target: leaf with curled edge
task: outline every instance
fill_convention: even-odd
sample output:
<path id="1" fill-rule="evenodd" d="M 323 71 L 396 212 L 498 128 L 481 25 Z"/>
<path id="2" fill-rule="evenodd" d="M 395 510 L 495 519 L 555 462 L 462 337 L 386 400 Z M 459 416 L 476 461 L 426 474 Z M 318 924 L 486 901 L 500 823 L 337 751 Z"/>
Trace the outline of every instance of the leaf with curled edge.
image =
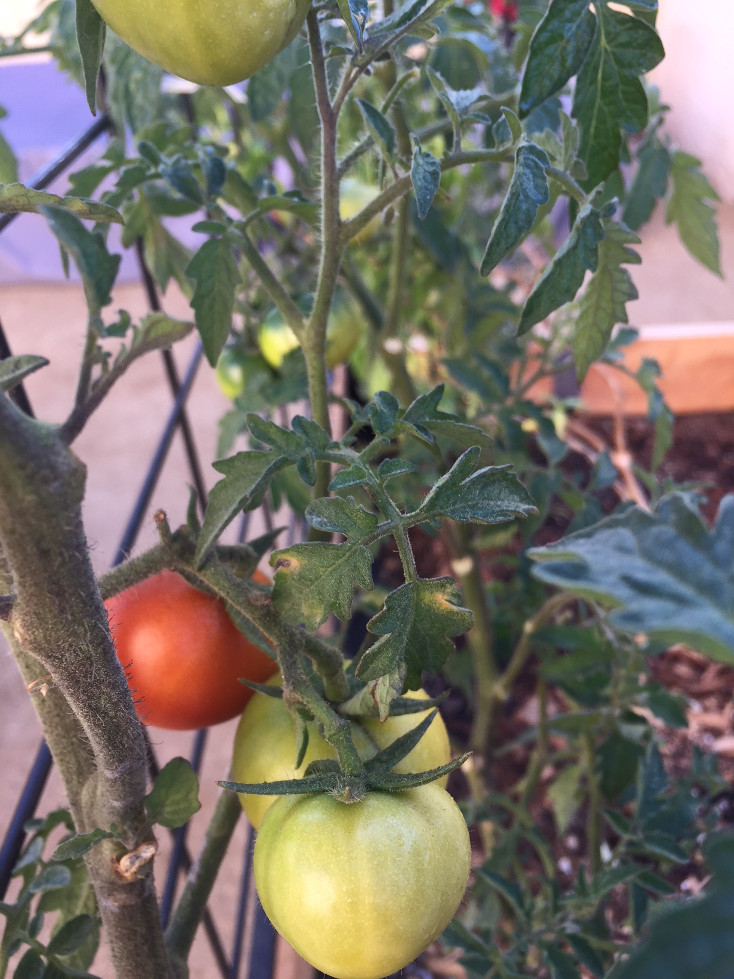
<path id="1" fill-rule="evenodd" d="M 425 498 L 416 515 L 428 520 L 445 517 L 461 522 L 473 522 L 489 525 L 501 523 L 536 512 L 536 508 L 528 493 L 508 466 L 475 468 L 480 455 L 480 447 L 472 447 L 463 453 L 448 472 L 437 482 Z"/>
<path id="2" fill-rule="evenodd" d="M 684 642 L 719 661 L 734 664 L 734 494 L 723 498 L 713 531 L 706 527 L 693 497 L 679 492 L 663 498 L 653 513 L 630 507 L 558 542 L 527 552 L 536 563 L 532 574 L 548 583 L 612 607 L 609 619 L 613 627 L 632 634 L 645 634 L 663 643 Z"/>
<path id="3" fill-rule="evenodd" d="M 397 670 L 404 670 L 405 682 L 410 690 L 419 688 L 422 671 L 435 672 L 440 669 L 453 648 L 450 638 L 467 631 L 474 621 L 471 611 L 458 605 L 459 595 L 455 582 L 448 577 L 433 579 L 418 579 L 406 582 L 388 595 L 382 610 L 370 620 L 367 627 L 370 632 L 380 637 L 362 656 L 356 670 L 359 679 L 368 682 L 393 673 Z"/>

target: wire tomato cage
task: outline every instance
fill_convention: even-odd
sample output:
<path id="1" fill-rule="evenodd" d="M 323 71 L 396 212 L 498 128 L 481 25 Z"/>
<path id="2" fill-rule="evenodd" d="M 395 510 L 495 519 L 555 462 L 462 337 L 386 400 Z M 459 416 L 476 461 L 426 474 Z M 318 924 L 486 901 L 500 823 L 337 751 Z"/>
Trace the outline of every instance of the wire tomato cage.
<path id="1" fill-rule="evenodd" d="M 166 348 L 160 352 L 172 402 L 133 506 L 125 521 L 112 565 L 120 564 L 133 549 L 145 520 L 155 490 L 177 435 L 182 440 L 188 471 L 201 509 L 206 503 L 206 491 L 194 428 L 187 412 L 187 401 L 203 355 L 202 345 L 198 343 L 184 371 L 180 371 L 172 351 Z M 205 909 L 202 920 L 202 930 L 222 979 L 272 979 L 275 964 L 276 934 L 257 900 L 252 882 L 252 848 L 249 830 L 241 866 L 230 948 L 223 937 L 210 906 Z M 43 740 L 31 764 L 27 779 L 14 808 L 0 851 L 0 901 L 4 898 L 13 877 L 13 871 L 27 836 L 26 825 L 36 814 L 53 765 L 51 753 Z M 77 162 L 83 153 L 111 130 L 110 116 L 102 115 L 28 183 L 34 189 L 42 191 Z M 177 885 L 194 862 L 188 846 L 188 824 L 173 831 L 169 858 L 159 891 L 161 925 L 166 926 L 172 911 Z M 137 246 L 140 275 L 151 312 L 161 308 L 156 286 L 143 258 L 142 248 Z M 207 746 L 208 731 L 203 729 L 195 734 L 188 761 L 199 775 Z M 22 384 L 12 391 L 17 404 L 30 415 L 35 414 Z M 13 354 L 0 320 L 0 361 Z M 155 749 L 148 738 L 150 776 L 155 777 L 159 770 Z M 20 215 L 0 215 L 0 233 Z M 243 540 L 247 527 L 246 514 L 239 531 Z"/>

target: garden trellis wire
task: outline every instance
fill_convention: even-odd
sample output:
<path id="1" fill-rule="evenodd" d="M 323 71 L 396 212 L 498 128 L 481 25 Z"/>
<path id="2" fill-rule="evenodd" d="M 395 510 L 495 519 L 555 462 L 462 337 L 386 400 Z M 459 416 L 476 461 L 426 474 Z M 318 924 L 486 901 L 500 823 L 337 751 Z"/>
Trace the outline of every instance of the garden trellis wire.
<path id="1" fill-rule="evenodd" d="M 187 399 L 202 358 L 202 347 L 198 343 L 182 379 L 171 350 L 163 350 L 161 355 L 174 402 L 160 434 L 156 448 L 123 531 L 113 564 L 120 563 L 135 545 L 152 495 L 165 464 L 176 433 L 182 435 L 187 463 L 200 507 L 205 504 L 205 486 L 193 432 L 186 411 Z M 250 908 L 252 847 L 247 846 L 240 878 L 232 949 L 228 955 L 210 911 L 206 909 L 202 924 L 221 977 L 231 979 L 246 975 L 250 979 L 272 979 L 275 951 L 275 933 L 257 901 Z M 12 877 L 12 872 L 26 837 L 25 825 L 35 814 L 52 766 L 52 759 L 46 744 L 42 742 L 31 765 L 27 780 L 15 807 L 0 852 L 0 900 L 4 897 Z M 67 171 L 89 147 L 110 130 L 110 117 L 103 115 L 28 184 L 34 189 L 43 190 Z M 187 830 L 185 826 L 173 832 L 173 845 L 162 889 L 160 909 L 164 927 L 171 912 L 176 885 L 180 874 L 186 873 L 193 860 L 187 847 Z M 141 276 L 151 311 L 161 308 L 156 287 L 138 248 Z M 200 731 L 196 734 L 190 760 L 198 773 L 206 746 L 207 731 Z M 19 406 L 30 414 L 34 412 L 22 386 L 11 392 Z M 0 320 L 0 360 L 11 356 L 12 352 Z M 245 922 L 248 914 L 253 915 L 249 951 L 244 944 Z M 159 769 L 153 748 L 149 743 L 150 772 L 153 777 Z M 19 215 L 0 215 L 0 233 Z"/>

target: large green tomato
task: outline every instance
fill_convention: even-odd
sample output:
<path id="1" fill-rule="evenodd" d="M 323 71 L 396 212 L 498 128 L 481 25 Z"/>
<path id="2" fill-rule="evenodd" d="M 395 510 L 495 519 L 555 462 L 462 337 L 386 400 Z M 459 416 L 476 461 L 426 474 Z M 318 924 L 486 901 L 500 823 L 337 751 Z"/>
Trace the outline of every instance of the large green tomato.
<path id="1" fill-rule="evenodd" d="M 200 84 L 222 86 L 237 83 L 253 75 L 294 39 L 304 21 L 310 6 L 310 0 L 92 0 L 105 22 L 132 47 L 142 55 L 171 73 Z"/>
<path id="2" fill-rule="evenodd" d="M 296 734 L 292 716 L 282 699 L 256 692 L 242 715 L 235 736 L 231 776 L 235 782 L 254 783 L 302 777 L 311 761 L 337 757 L 335 750 L 323 738 L 314 723 L 307 722 L 309 736 L 308 747 L 301 767 L 296 770 Z M 377 718 L 363 720 L 352 728 L 356 748 L 361 758 L 366 760 L 417 725 L 426 716 L 424 712 L 389 717 L 383 724 Z M 443 720 L 437 715 L 417 745 L 393 770 L 402 774 L 428 770 L 448 763 L 451 759 L 449 740 Z M 266 813 L 278 796 L 270 795 L 240 794 L 240 801 L 250 822 L 255 829 L 259 828 Z M 421 699 L 428 697 L 424 690 L 411 692 L 409 696 Z M 267 682 L 279 686 L 282 679 L 277 675 Z M 445 785 L 445 776 L 438 784 Z"/>
<path id="3" fill-rule="evenodd" d="M 470 871 L 470 844 L 466 824 L 454 800 L 439 786 L 431 784 L 400 793 L 370 792 L 358 803 L 345 804 L 326 794 L 281 796 L 269 811 L 258 834 L 254 850 L 254 877 L 259 898 L 274 927 L 313 968 L 337 979 L 380 979 L 407 966 L 445 929 L 462 899 Z"/>
<path id="4" fill-rule="evenodd" d="M 332 306 L 327 325 L 326 349 L 325 360 L 329 371 L 339 364 L 347 362 L 356 348 L 362 332 L 362 324 L 353 304 L 337 294 Z M 294 333 L 277 310 L 272 310 L 264 319 L 258 331 L 258 345 L 263 356 L 269 365 L 277 370 L 287 355 L 298 348 L 299 344 Z"/>

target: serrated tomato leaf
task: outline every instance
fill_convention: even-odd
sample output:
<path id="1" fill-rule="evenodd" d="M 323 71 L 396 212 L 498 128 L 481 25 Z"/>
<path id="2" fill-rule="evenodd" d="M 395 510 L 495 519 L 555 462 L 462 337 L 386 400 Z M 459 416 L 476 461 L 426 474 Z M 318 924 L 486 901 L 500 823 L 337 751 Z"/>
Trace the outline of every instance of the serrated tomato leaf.
<path id="1" fill-rule="evenodd" d="M 417 147 L 414 153 L 411 166 L 411 179 L 415 194 L 417 212 L 419 219 L 423 220 L 428 214 L 440 184 L 441 172 L 440 162 L 432 154 Z"/>
<path id="2" fill-rule="evenodd" d="M 529 48 L 528 59 L 524 71 L 519 104 L 521 115 L 525 116 L 562 88 L 570 78 L 578 72 L 587 54 L 596 29 L 596 20 L 586 0 L 552 0 L 545 14 L 533 33 Z"/>
<path id="3" fill-rule="evenodd" d="M 638 298 L 638 292 L 624 264 L 639 264 L 641 260 L 638 254 L 629 246 L 641 242 L 638 237 L 623 226 L 608 219 L 603 221 L 604 236 L 598 247 L 598 264 L 595 272 L 587 284 L 580 302 L 573 337 L 573 356 L 578 378 L 582 379 L 593 362 L 599 358 L 606 348 L 615 325 L 628 322 L 626 303 Z"/>
<path id="4" fill-rule="evenodd" d="M 595 271 L 598 264 L 599 242 L 605 237 L 600 212 L 587 202 L 579 211 L 570 234 L 541 275 L 527 299 L 521 313 L 518 329 L 519 334 L 525 333 L 559 307 L 572 300 L 581 286 L 587 270 Z"/>
<path id="5" fill-rule="evenodd" d="M 369 590 L 373 587 L 371 567 L 372 557 L 368 549 L 360 544 L 316 542 L 307 542 L 276 551 L 271 555 L 270 564 L 276 569 L 272 597 L 274 608 L 291 624 L 302 624 L 309 630 L 317 629 L 331 613 L 343 620 L 350 617 L 354 588 Z"/>
<path id="6" fill-rule="evenodd" d="M 187 267 L 185 274 L 195 282 L 191 305 L 195 312 L 196 327 L 201 337 L 207 359 L 211 365 L 215 366 L 231 328 L 236 286 L 240 278 L 231 243 L 225 238 L 212 238 L 204 243 L 192 258 Z"/>
<path id="7" fill-rule="evenodd" d="M 481 449 L 474 447 L 465 451 L 454 464 L 449 472 L 439 479 L 427 495 L 416 513 L 427 520 L 445 517 L 461 522 L 472 522 L 488 525 L 501 523 L 537 512 L 532 500 L 509 466 L 486 467 L 475 470 Z"/>
<path id="8" fill-rule="evenodd" d="M 645 127 L 648 117 L 648 101 L 640 76 L 654 68 L 664 58 L 664 49 L 657 32 L 641 19 L 614 9 L 605 2 L 594 4 L 598 25 L 578 75 L 572 111 L 581 128 L 579 151 L 587 171 L 585 186 L 590 189 L 601 183 L 619 166 L 621 131 L 638 132 Z"/>
<path id="9" fill-rule="evenodd" d="M 225 477 L 212 488 L 197 545 L 195 561 L 198 566 L 210 548 L 225 528 L 239 512 L 254 509 L 262 500 L 274 475 L 293 461 L 274 452 L 247 450 L 214 464 L 214 468 Z"/>
<path id="10" fill-rule="evenodd" d="M 700 169 L 700 161 L 687 153 L 678 151 L 673 154 L 671 170 L 672 190 L 666 205 L 665 216 L 666 223 L 675 223 L 682 242 L 691 255 L 712 272 L 721 275 L 718 240 L 715 211 L 711 203 L 720 199 Z"/>
<path id="11" fill-rule="evenodd" d="M 547 154 L 539 147 L 532 143 L 523 143 L 516 149 L 514 170 L 510 184 L 489 238 L 480 268 L 480 274 L 485 276 L 522 241 L 532 228 L 537 216 L 539 208 L 549 200 L 549 189 L 546 171 L 550 164 Z"/>
<path id="12" fill-rule="evenodd" d="M 473 620 L 472 613 L 458 604 L 459 594 L 454 581 L 449 578 L 433 579 L 419 579 L 406 582 L 388 595 L 382 610 L 369 621 L 367 627 L 370 632 L 381 637 L 362 655 L 356 671 L 360 680 L 371 681 L 400 669 L 405 669 L 405 681 L 408 689 L 418 689 L 422 671 L 435 672 L 440 669 L 453 648 L 450 638 L 469 630 Z"/>
<path id="13" fill-rule="evenodd" d="M 620 630 L 634 634 L 645 634 L 664 643 L 685 642 L 721 662 L 734 664 L 734 494 L 723 498 L 714 528 L 709 531 L 692 496 L 677 492 L 664 498 L 652 514 L 638 508 L 628 508 L 558 542 L 527 552 L 536 563 L 532 573 L 543 581 L 611 606 L 610 623 Z"/>
<path id="14" fill-rule="evenodd" d="M 328 497 L 315 500 L 305 511 L 305 515 L 310 524 L 317 529 L 325 532 L 342 534 L 349 539 L 361 540 L 373 533 L 377 525 L 377 516 L 351 500 L 338 497 Z"/>

